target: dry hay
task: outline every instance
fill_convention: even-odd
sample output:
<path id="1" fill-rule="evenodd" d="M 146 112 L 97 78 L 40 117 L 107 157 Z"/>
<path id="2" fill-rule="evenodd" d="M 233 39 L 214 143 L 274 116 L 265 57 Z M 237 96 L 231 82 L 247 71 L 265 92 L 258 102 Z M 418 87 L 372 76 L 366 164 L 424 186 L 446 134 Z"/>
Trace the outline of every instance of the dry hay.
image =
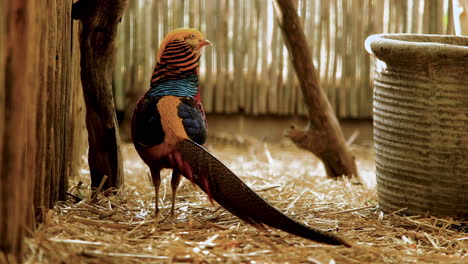
<path id="1" fill-rule="evenodd" d="M 146 166 L 141 162 L 131 145 L 124 145 L 126 185 L 117 194 L 99 195 L 93 201 L 89 187 L 89 174 L 84 164 L 81 179 L 73 179 L 70 199 L 57 205 L 55 209 L 45 214 L 44 222 L 27 240 L 25 263 L 328 263 L 468 263 L 468 243 L 467 222 L 423 216 L 410 217 L 400 216 L 395 213 L 385 214 L 378 210 L 375 190 L 371 186 L 375 177 L 372 150 L 368 147 L 354 147 L 360 173 L 366 185 L 361 184 L 355 179 L 330 180 L 325 178 L 323 167 L 312 154 L 298 149 L 288 142 L 275 144 L 235 140 L 238 144 L 213 144 L 208 148 L 249 185 L 279 209 L 299 220 L 317 228 L 334 231 L 356 244 L 353 248 L 336 247 L 316 243 L 270 228 L 268 234 L 248 225 L 216 205 L 211 205 L 204 193 L 187 181 L 183 180 L 178 192 L 175 218 L 168 217 L 170 210 L 170 183 L 169 170 L 163 174 L 160 199 L 161 216 L 158 220 L 153 217 L 153 189 Z"/>

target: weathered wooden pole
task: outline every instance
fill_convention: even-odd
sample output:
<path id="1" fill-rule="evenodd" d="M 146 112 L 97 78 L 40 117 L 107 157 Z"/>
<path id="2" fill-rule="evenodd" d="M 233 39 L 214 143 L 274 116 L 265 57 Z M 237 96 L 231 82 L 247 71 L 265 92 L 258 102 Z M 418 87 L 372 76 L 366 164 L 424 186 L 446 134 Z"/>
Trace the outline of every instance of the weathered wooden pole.
<path id="1" fill-rule="evenodd" d="M 328 177 L 334 178 L 342 176 L 358 176 L 357 170 L 353 156 L 349 150 L 336 117 L 330 104 L 327 99 L 325 94 L 320 86 L 319 77 L 313 63 L 301 21 L 297 13 L 297 1 L 289 0 L 276 0 L 275 10 L 278 23 L 282 30 L 285 41 L 304 96 L 304 100 L 308 108 L 309 120 L 308 126 L 304 129 L 300 129 L 293 127 L 287 131 L 287 135 L 296 145 L 310 151 L 320 158 L 324 164 L 326 171 Z"/>
<path id="2" fill-rule="evenodd" d="M 98 187 L 104 176 L 109 176 L 103 188 L 118 187 L 123 183 L 123 172 L 119 133 L 112 91 L 112 74 L 114 66 L 116 48 L 115 43 L 117 28 L 123 14 L 127 0 L 80 0 L 73 4 L 72 17 L 81 21 L 80 49 L 81 53 L 81 75 L 83 90 L 87 112 L 86 117 L 86 123 L 88 131 L 89 151 L 88 161 L 90 167 L 92 187 Z"/>
<path id="3" fill-rule="evenodd" d="M 16 1 L 0 1 L 0 263 L 21 263 L 23 237 L 26 227 L 30 224 L 32 204 L 33 189 L 36 173 L 36 150 L 35 146 L 36 132 L 35 128 L 36 120 L 35 109 L 39 87 L 34 80 L 34 62 L 37 52 L 35 45 L 38 40 L 37 27 L 34 22 L 35 18 L 36 1 L 30 0 L 20 0 Z"/>

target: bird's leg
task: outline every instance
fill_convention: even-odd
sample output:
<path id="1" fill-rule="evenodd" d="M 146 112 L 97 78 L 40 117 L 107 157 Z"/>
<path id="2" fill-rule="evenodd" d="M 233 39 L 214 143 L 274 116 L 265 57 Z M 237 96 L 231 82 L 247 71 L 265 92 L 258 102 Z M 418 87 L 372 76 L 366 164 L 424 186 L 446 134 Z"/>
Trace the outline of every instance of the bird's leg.
<path id="1" fill-rule="evenodd" d="M 160 173 L 160 169 L 158 168 L 151 168 L 150 171 L 151 171 L 152 181 L 154 186 L 155 192 L 155 218 L 157 218 L 159 214 L 159 210 L 158 203 L 159 199 L 158 197 L 159 193 L 159 189 L 161 182 Z"/>
<path id="2" fill-rule="evenodd" d="M 172 175 L 171 181 L 172 195 L 172 199 L 171 214 L 172 218 L 174 216 L 175 204 L 176 193 L 179 183 L 180 183 L 181 175 L 177 170 L 173 170 Z"/>

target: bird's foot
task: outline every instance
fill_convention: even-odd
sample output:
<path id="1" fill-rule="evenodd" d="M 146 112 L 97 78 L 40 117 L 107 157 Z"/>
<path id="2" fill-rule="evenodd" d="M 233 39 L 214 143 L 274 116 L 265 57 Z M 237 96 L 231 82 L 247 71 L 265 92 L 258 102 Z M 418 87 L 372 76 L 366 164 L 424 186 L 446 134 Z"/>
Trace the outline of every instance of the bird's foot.
<path id="1" fill-rule="evenodd" d="M 159 217 L 159 212 L 160 214 L 159 208 L 156 207 L 154 211 L 154 219 L 158 219 Z"/>

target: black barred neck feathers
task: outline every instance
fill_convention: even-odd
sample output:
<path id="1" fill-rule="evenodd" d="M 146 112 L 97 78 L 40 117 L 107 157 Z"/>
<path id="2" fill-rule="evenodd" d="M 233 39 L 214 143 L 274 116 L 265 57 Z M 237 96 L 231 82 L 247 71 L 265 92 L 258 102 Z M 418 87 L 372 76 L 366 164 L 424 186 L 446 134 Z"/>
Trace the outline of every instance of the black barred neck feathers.
<path id="1" fill-rule="evenodd" d="M 200 55 L 200 51 L 195 51 L 185 41 L 179 40 L 174 40 L 165 47 L 159 61 L 154 70 L 151 81 L 150 95 L 155 96 L 163 96 L 167 95 L 182 96 L 188 96 L 193 97 L 197 93 L 198 83 L 198 71 Z"/>

